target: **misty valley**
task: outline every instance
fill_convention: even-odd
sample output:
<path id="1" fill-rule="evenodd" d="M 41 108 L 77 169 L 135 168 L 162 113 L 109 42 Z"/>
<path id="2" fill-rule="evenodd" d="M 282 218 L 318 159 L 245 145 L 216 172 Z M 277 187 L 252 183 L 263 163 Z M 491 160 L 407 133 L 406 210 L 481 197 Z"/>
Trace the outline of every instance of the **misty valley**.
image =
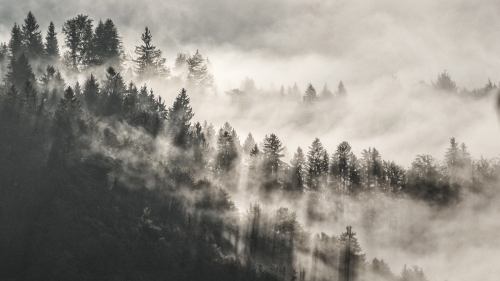
<path id="1" fill-rule="evenodd" d="M 138 45 L 128 51 L 112 19 L 97 21 L 83 14 L 65 20 L 59 27 L 51 21 L 46 30 L 39 25 L 32 11 L 11 26 L 8 42 L 0 43 L 0 216 L 0 280 L 162 280 L 413 281 L 450 280 L 461 275 L 467 280 L 474 280 L 468 269 L 489 273 L 497 266 L 500 242 L 499 205 L 500 158 L 495 155 L 477 155 L 477 148 L 448 133 L 447 128 L 467 128 L 467 134 L 486 140 L 488 131 L 481 123 L 499 129 L 496 111 L 500 87 L 489 80 L 483 87 L 470 90 L 459 86 L 445 69 L 432 81 L 406 85 L 394 78 L 383 80 L 368 94 L 339 80 L 335 86 L 293 83 L 289 85 L 262 87 L 248 76 L 237 86 L 221 91 L 212 62 L 199 51 L 178 53 L 171 67 L 153 39 L 161 31 L 142 27 Z M 411 159 L 406 164 L 391 160 L 408 155 Z M 384 143 L 383 150 L 368 142 Z"/>

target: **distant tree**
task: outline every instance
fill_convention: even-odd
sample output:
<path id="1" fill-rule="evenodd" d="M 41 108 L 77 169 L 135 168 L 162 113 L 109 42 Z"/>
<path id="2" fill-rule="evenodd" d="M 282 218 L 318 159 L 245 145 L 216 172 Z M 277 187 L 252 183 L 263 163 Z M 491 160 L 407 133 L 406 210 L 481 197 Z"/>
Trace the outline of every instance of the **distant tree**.
<path id="1" fill-rule="evenodd" d="M 23 35 L 20 27 L 15 22 L 14 25 L 11 31 L 11 37 L 8 46 L 11 54 L 16 60 L 22 52 L 23 54 Z"/>
<path id="2" fill-rule="evenodd" d="M 181 77 L 187 76 L 188 70 L 188 58 L 186 54 L 178 53 L 174 63 L 173 74 L 178 76 Z"/>
<path id="3" fill-rule="evenodd" d="M 279 92 L 279 96 L 280 98 L 284 98 L 286 95 L 284 86 L 282 85 Z"/>
<path id="4" fill-rule="evenodd" d="M 341 98 L 346 96 L 347 94 L 347 92 L 341 80 L 338 86 L 338 88 L 336 92 L 336 96 Z"/>
<path id="5" fill-rule="evenodd" d="M 207 65 L 204 59 L 201 54 L 197 50 L 195 54 L 187 60 L 188 66 L 188 73 L 187 82 L 189 86 L 194 88 L 204 93 L 207 90 L 212 89 L 214 81 L 213 76 L 209 73 Z"/>
<path id="6" fill-rule="evenodd" d="M 243 147 L 244 154 L 248 156 L 252 148 L 254 148 L 254 147 L 256 143 L 251 133 L 250 132 L 244 142 Z"/>
<path id="7" fill-rule="evenodd" d="M 65 45 L 69 50 L 65 53 L 64 58 L 67 66 L 71 69 L 78 70 L 86 68 L 92 60 L 92 49 L 93 31 L 92 20 L 86 15 L 78 15 L 78 16 L 66 21 L 63 25 L 62 31 L 65 38 Z"/>
<path id="8" fill-rule="evenodd" d="M 455 82 L 451 80 L 451 78 L 447 72 L 446 73 L 446 69 L 444 72 L 438 75 L 438 78 L 435 83 L 433 81 L 433 87 L 437 90 L 445 91 L 450 92 L 457 92 L 458 88 Z"/>
<path id="9" fill-rule="evenodd" d="M 151 44 L 152 36 L 150 31 L 147 26 L 144 33 L 140 36 L 144 44 L 139 46 L 136 46 L 135 51 L 137 57 L 134 61 L 136 65 L 135 69 L 137 74 L 140 79 L 147 79 L 155 77 L 166 77 L 170 75 L 170 71 L 165 65 L 166 59 L 162 58 L 162 54 L 161 50 L 156 50 L 156 47 Z"/>
<path id="10" fill-rule="evenodd" d="M 30 10 L 27 16 L 22 27 L 22 35 L 24 51 L 27 58 L 31 60 L 34 59 L 38 59 L 42 57 L 44 52 L 44 49 L 42 41 L 42 36 L 39 30 L 39 26 L 34 16 Z"/>
<path id="11" fill-rule="evenodd" d="M 384 280 L 391 281 L 396 280 L 396 278 L 389 268 L 389 266 L 383 259 L 381 260 L 374 258 L 370 266 L 371 271 L 376 275 L 384 279 Z"/>
<path id="12" fill-rule="evenodd" d="M 59 49 L 57 35 L 53 22 L 50 22 L 46 37 L 45 36 L 46 41 L 45 46 L 44 52 L 45 50 L 45 56 L 48 61 L 52 63 L 58 60 L 60 55 L 59 53 Z"/>
<path id="13" fill-rule="evenodd" d="M 328 87 L 326 83 L 325 84 L 321 93 L 321 99 L 326 100 L 333 98 L 333 94 Z"/>
<path id="14" fill-rule="evenodd" d="M 307 90 L 305 91 L 305 95 L 303 98 L 303 102 L 308 105 L 311 105 L 317 101 L 318 99 L 316 92 L 316 91 L 312 85 L 310 84 L 309 83 Z"/>

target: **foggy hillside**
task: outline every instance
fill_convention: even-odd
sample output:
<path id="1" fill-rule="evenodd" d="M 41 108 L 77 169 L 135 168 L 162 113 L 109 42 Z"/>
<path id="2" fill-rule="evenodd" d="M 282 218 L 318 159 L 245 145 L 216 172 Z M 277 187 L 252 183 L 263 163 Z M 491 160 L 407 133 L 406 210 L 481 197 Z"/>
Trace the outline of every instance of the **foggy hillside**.
<path id="1" fill-rule="evenodd" d="M 498 112 L 499 90 L 494 22 L 497 3 L 470 4 L 465 2 L 413 4 L 412 10 L 390 1 L 354 3 L 342 2 L 265 1 L 233 3 L 225 1 L 179 3 L 147 1 L 129 11 L 127 1 L 105 1 L 98 6 L 82 1 L 74 5 L 28 1 L 16 5 L 5 3 L 0 22 L 0 252 L 0 276 L 6 280 L 362 280 L 414 281 L 435 280 L 497 280 L 500 243 L 498 218 L 500 160 Z M 476 19 L 461 27 L 457 20 Z"/>

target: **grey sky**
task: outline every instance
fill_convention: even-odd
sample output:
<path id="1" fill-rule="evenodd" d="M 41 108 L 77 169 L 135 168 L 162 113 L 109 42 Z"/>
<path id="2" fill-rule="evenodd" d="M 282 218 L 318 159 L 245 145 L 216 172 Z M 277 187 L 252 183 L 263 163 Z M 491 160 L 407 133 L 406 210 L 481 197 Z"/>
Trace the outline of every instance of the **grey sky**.
<path id="1" fill-rule="evenodd" d="M 178 1 L 171 0 L 157 1 L 150 0 L 73 1 L 52 0 L 22 1 L 1 0 L 0 23 L 1 40 L 5 41 L 13 22 L 21 23 L 30 9 L 35 15 L 45 33 L 49 20 L 54 21 L 59 32 L 63 21 L 80 13 L 87 14 L 95 20 L 110 18 L 114 20 L 128 48 L 139 43 L 141 33 L 146 25 L 152 29 L 155 43 L 163 50 L 171 65 L 176 52 L 193 52 L 197 47 L 220 68 L 215 69 L 217 82 L 223 88 L 237 85 L 244 76 L 254 77 L 257 83 L 267 87 L 272 80 L 277 84 L 299 83 L 304 84 L 310 81 L 317 84 L 336 83 L 341 79 L 351 84 L 366 84 L 384 76 L 396 76 L 405 82 L 430 81 L 435 79 L 437 73 L 447 69 L 460 86 L 481 87 L 490 76 L 494 82 L 499 81 L 500 45 L 500 2 L 492 0 L 480 1 L 399 1 L 393 0 L 329 1 L 241 0 L 237 1 L 223 0 L 201 1 L 194 0 Z"/>

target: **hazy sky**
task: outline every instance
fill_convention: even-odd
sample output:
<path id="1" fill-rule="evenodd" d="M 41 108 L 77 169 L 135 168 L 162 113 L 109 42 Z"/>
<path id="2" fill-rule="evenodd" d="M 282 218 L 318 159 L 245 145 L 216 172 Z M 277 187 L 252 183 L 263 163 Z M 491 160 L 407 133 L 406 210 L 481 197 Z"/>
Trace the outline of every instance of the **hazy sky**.
<path id="1" fill-rule="evenodd" d="M 427 153 L 442 159 L 450 137 L 454 136 L 468 145 L 474 157 L 486 156 L 495 158 L 499 153 L 500 129 L 491 101 L 471 104 L 431 100 L 414 99 L 404 87 L 411 87 L 422 80 L 428 83 L 435 80 L 438 74 L 446 69 L 459 86 L 474 88 L 483 87 L 489 77 L 496 84 L 500 79 L 500 1 L 489 0 L 481 1 L 450 0 L 442 1 L 361 0 L 357 1 L 277 0 L 222 0 L 202 1 L 146 0 L 142 1 L 124 0 L 92 1 L 32 0 L 14 1 L 0 0 L 0 41 L 7 41 L 9 32 L 14 22 L 22 23 L 29 10 L 34 13 L 45 35 L 48 24 L 53 20 L 60 35 L 63 22 L 79 14 L 87 14 L 95 21 L 110 18 L 114 21 L 128 51 L 141 43 L 140 36 L 146 25 L 152 30 L 153 41 L 164 53 L 168 65 L 172 66 L 177 52 L 193 52 L 197 49 L 212 62 L 215 80 L 220 93 L 239 86 L 245 76 L 253 78 L 258 86 L 269 87 L 272 82 L 275 88 L 297 82 L 301 90 L 310 82 L 320 91 L 325 82 L 334 89 L 341 79 L 347 88 L 354 107 L 343 126 L 332 127 L 330 119 L 313 128 L 307 123 L 299 129 L 286 119 L 294 114 L 293 110 L 287 114 L 275 113 L 277 119 L 271 124 L 266 113 L 241 116 L 240 112 L 227 112 L 222 108 L 210 111 L 201 110 L 207 106 L 195 106 L 196 121 L 208 120 L 218 127 L 228 120 L 236 128 L 243 140 L 248 132 L 254 133 L 259 140 L 266 134 L 273 132 L 281 137 L 292 153 L 299 145 L 305 148 L 318 136 L 331 152 L 343 139 L 351 142 L 357 153 L 370 146 L 380 148 L 383 156 L 408 166 L 417 154 Z M 154 93 L 161 93 L 169 104 L 176 92 L 166 93 L 157 87 Z M 387 89 L 388 81 L 397 81 L 403 88 Z M 394 98 L 393 94 L 403 93 L 409 98 Z M 398 129 L 393 132 L 387 130 L 387 126 Z"/>
<path id="2" fill-rule="evenodd" d="M 475 1 L 458 0 L 432 1 L 371 0 L 349 1 L 285 0 L 218 0 L 204 1 L 144 0 L 74 1 L 50 0 L 0 0 L 0 40 L 5 41 L 14 21 L 20 23 L 31 9 L 45 33 L 49 21 L 53 20 L 60 33 L 63 21 L 80 13 L 87 14 L 95 20 L 110 18 L 115 22 L 128 48 L 139 43 L 144 27 L 149 25 L 154 37 L 154 42 L 164 51 L 168 63 L 172 64 L 176 52 L 194 52 L 197 48 L 211 59 L 219 88 L 236 87 L 244 76 L 253 77 L 259 85 L 268 86 L 271 81 L 278 85 L 296 82 L 304 86 L 308 81 L 319 86 L 326 82 L 333 85 L 342 80 L 352 87 L 369 83 L 383 76 L 395 76 L 405 82 L 431 81 L 446 68 L 460 86 L 480 87 L 490 78 L 495 82 L 500 81 L 500 28 L 500 2 L 495 0 Z"/>

